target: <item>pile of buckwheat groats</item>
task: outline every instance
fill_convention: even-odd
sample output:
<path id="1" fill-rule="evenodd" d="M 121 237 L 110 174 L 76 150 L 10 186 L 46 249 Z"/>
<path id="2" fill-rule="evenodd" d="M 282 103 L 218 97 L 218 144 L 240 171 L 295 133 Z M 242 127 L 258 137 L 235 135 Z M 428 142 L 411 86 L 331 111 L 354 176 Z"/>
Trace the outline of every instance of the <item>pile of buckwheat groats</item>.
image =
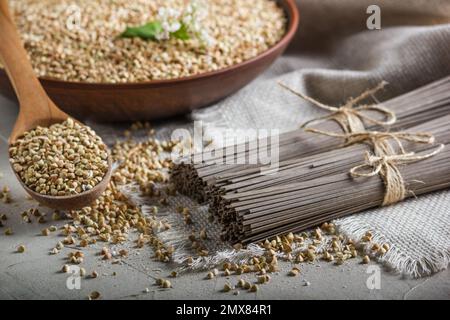
<path id="1" fill-rule="evenodd" d="M 158 215 L 159 207 L 166 206 L 170 198 L 177 195 L 170 183 L 170 169 L 173 163 L 166 155 L 181 144 L 177 141 L 160 141 L 154 137 L 155 131 L 146 123 L 137 123 L 124 133 L 125 138 L 116 142 L 112 149 L 112 158 L 117 164 L 112 180 L 107 190 L 92 206 L 69 212 L 65 215 L 55 210 L 50 218 L 35 207 L 21 214 L 23 221 L 30 224 L 34 218 L 39 223 L 46 223 L 48 218 L 56 222 L 65 218 L 70 219 L 62 227 L 50 226 L 42 230 L 43 237 L 54 234 L 59 230 L 62 238 L 49 253 L 57 256 L 64 248 L 69 251 L 66 264 L 61 268 L 62 272 L 69 272 L 71 265 L 80 265 L 80 276 L 92 279 L 99 277 L 97 270 L 86 270 L 83 266 L 86 257 L 83 251 L 87 247 L 98 247 L 100 259 L 116 264 L 127 258 L 131 254 L 130 250 L 138 250 L 143 247 L 154 251 L 154 260 L 170 263 L 175 249 L 163 243 L 158 236 L 158 231 L 170 229 L 171 225 Z M 257 292 L 261 286 L 271 282 L 271 274 L 280 274 L 279 260 L 289 262 L 292 266 L 285 276 L 297 277 L 302 274 L 302 265 L 322 261 L 342 266 L 347 260 L 359 258 L 362 264 L 370 263 L 370 257 L 382 257 L 390 248 L 387 243 L 379 244 L 372 241 L 372 235 L 369 231 L 358 241 L 339 235 L 333 223 L 325 223 L 316 229 L 298 234 L 291 233 L 256 243 L 263 253 L 249 257 L 245 262 L 237 263 L 230 260 L 205 273 L 205 279 L 213 279 L 223 276 L 228 280 L 221 291 L 237 295 L 242 291 Z M 189 218 L 194 213 L 188 208 L 181 207 L 176 210 L 185 218 L 186 227 L 193 231 L 185 242 L 191 244 L 192 256 L 185 259 L 186 267 L 196 258 L 213 254 L 206 251 L 203 242 L 208 239 L 207 230 L 201 229 L 197 230 Z M 159 205 L 151 208 L 150 215 L 144 215 L 140 206 L 133 204 L 121 191 L 121 187 L 135 183 L 139 193 L 149 198 L 153 198 Z M 164 289 L 172 288 L 180 274 L 180 270 L 173 270 L 164 278 L 156 279 L 156 285 Z M 13 235 L 13 230 L 7 226 L 7 217 L 4 213 L 0 218 L 0 227 L 5 227 L 4 235 Z M 4 187 L 2 197 L 11 201 L 10 188 Z M 131 247 L 119 249 L 112 248 L 127 243 L 135 243 Z M 88 299 L 100 299 L 100 293 L 95 291 Z M 19 245 L 16 252 L 26 253 L 25 245 Z M 241 244 L 234 244 L 235 251 L 246 250 Z M 253 273 L 254 281 L 248 281 Z M 142 132 L 148 137 L 142 138 Z M 305 279 L 304 285 L 310 285 Z M 135 140 L 135 135 L 140 137 Z M 230 283 L 233 278 L 235 283 Z"/>
<path id="2" fill-rule="evenodd" d="M 74 195 L 90 190 L 102 181 L 109 167 L 107 149 L 101 138 L 91 129 L 70 119 L 61 123 L 54 124 L 49 127 L 38 127 L 25 133 L 10 146 L 9 150 L 11 166 L 25 184 L 32 190 L 43 195 L 60 196 Z"/>
<path id="3" fill-rule="evenodd" d="M 201 22 L 201 26 L 213 40 L 206 48 L 196 39 L 185 40 L 174 39 L 159 41 L 149 41 L 138 38 L 126 39 L 118 37 L 128 27 L 141 25 L 157 19 L 161 8 L 182 11 L 187 2 L 183 0 L 140 0 L 136 1 L 118 0 L 82 0 L 78 1 L 64 0 L 16 0 L 10 2 L 19 29 L 35 70 L 38 76 L 78 82 L 115 83 L 140 82 L 158 79 L 169 79 L 189 76 L 225 68 L 252 58 L 275 45 L 285 33 L 286 27 L 285 12 L 272 0 L 210 0 L 200 2 L 207 12 L 205 19 Z"/>

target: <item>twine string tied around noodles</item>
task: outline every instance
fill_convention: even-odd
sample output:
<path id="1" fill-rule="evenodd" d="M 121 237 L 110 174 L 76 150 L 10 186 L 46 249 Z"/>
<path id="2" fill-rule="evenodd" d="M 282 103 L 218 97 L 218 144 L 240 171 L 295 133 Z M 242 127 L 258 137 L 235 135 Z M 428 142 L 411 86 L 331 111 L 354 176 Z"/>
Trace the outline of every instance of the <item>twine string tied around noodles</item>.
<path id="1" fill-rule="evenodd" d="M 381 126 L 388 126 L 394 124 L 397 119 L 395 113 L 384 107 L 378 104 L 365 105 L 356 105 L 361 101 L 371 96 L 386 86 L 387 82 L 383 81 L 375 87 L 367 90 L 355 98 L 349 98 L 346 103 L 338 107 L 330 106 L 322 103 L 300 92 L 296 91 L 280 81 L 278 84 L 285 89 L 320 108 L 332 112 L 328 115 L 310 120 L 303 124 L 302 128 L 309 130 L 311 125 L 333 120 L 339 124 L 345 133 L 356 133 L 365 131 L 364 123 L 369 123 Z M 384 120 L 380 120 L 367 113 L 368 111 L 372 111 L 384 116 Z"/>
<path id="2" fill-rule="evenodd" d="M 388 126 L 394 124 L 397 120 L 395 113 L 388 109 L 378 104 L 356 106 L 356 104 L 381 90 L 387 83 L 383 80 L 378 86 L 367 90 L 357 97 L 348 99 L 346 103 L 339 107 L 328 106 L 314 99 L 294 90 L 283 83 L 279 82 L 280 86 L 318 107 L 331 112 L 331 114 L 308 121 L 301 126 L 305 131 L 333 137 L 344 138 L 346 142 L 345 146 L 357 143 L 369 142 L 375 154 L 366 153 L 366 163 L 355 167 L 350 170 L 350 174 L 353 178 L 362 177 L 372 177 L 380 174 L 386 187 L 383 205 L 385 206 L 399 202 L 405 199 L 407 193 L 405 183 L 398 166 L 427 159 L 434 156 L 443 150 L 444 145 L 439 145 L 437 149 L 427 154 L 419 155 L 413 152 L 406 152 L 402 141 L 430 144 L 434 143 L 434 135 L 427 133 L 389 132 L 367 131 L 364 123 L 369 123 L 381 126 Z M 344 133 L 338 133 L 311 128 L 311 124 L 317 124 L 334 119 L 342 128 Z M 380 120 L 368 115 L 365 111 L 373 111 L 383 115 L 385 119 Z M 390 144 L 391 140 L 395 142 L 398 150 Z M 364 169 L 372 169 L 368 173 Z"/>
<path id="3" fill-rule="evenodd" d="M 366 177 L 373 177 L 379 175 L 383 180 L 386 189 L 382 206 L 385 206 L 397 203 L 405 199 L 407 192 L 404 180 L 398 167 L 400 165 L 425 160 L 434 156 L 441 152 L 445 146 L 441 144 L 431 152 L 424 154 L 417 154 L 413 152 L 388 155 L 374 155 L 367 152 L 366 155 L 366 163 L 357 166 L 351 169 L 350 173 L 353 178 Z"/>
<path id="4" fill-rule="evenodd" d="M 406 196 L 407 192 L 404 180 L 398 168 L 398 165 L 424 160 L 435 155 L 441 151 L 444 146 L 440 145 L 436 150 L 428 154 L 423 155 L 419 155 L 410 152 L 408 153 L 403 145 L 404 141 L 408 142 L 426 144 L 432 144 L 436 141 L 432 134 L 423 132 L 414 133 L 404 132 L 386 132 L 370 131 L 354 133 L 338 133 L 323 131 L 316 129 L 308 129 L 309 131 L 334 137 L 345 138 L 347 142 L 346 145 L 357 143 L 370 142 L 374 155 L 366 154 L 366 163 L 355 167 L 350 170 L 350 173 L 353 178 L 360 177 L 371 177 L 377 175 L 381 176 L 385 185 L 385 196 L 383 202 L 383 206 L 390 205 L 402 201 Z M 368 174 L 362 171 L 368 168 L 373 168 Z M 395 142 L 395 145 L 390 144 L 391 140 Z"/>

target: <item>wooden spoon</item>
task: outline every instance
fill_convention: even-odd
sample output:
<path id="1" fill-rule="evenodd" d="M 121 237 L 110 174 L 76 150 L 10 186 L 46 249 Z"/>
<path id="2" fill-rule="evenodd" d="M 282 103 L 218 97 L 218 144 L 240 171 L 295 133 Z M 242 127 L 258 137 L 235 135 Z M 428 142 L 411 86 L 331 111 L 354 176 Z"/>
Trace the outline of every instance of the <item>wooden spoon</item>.
<path id="1" fill-rule="evenodd" d="M 20 111 L 14 127 L 9 139 L 9 145 L 11 145 L 27 131 L 34 129 L 38 126 L 48 127 L 53 124 L 62 122 L 68 119 L 69 116 L 58 108 L 49 98 L 36 76 L 32 67 L 10 14 L 7 0 L 0 0 L 0 32 L 1 36 L 0 45 L 0 58 L 7 72 L 9 78 L 13 86 L 20 105 Z M 62 210 L 77 209 L 90 205 L 104 192 L 111 178 L 112 167 L 110 157 L 108 157 L 109 168 L 105 176 L 102 181 L 90 190 L 76 195 L 66 196 L 50 196 L 40 194 L 32 190 L 25 185 L 16 172 L 16 176 L 29 195 L 42 204 L 53 208 Z"/>

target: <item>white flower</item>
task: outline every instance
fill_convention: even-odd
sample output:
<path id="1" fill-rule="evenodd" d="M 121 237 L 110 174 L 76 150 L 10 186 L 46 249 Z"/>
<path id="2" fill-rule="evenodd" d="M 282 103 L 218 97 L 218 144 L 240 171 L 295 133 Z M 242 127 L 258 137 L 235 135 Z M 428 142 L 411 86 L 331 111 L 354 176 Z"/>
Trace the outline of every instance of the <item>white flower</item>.
<path id="1" fill-rule="evenodd" d="M 158 15 L 159 17 L 164 19 L 166 16 L 166 8 L 162 7 L 163 8 L 159 8 L 158 13 Z"/>
<path id="2" fill-rule="evenodd" d="M 168 8 L 160 8 L 158 11 L 158 19 L 161 23 L 166 22 L 172 22 L 172 23 L 179 20 L 181 15 L 180 11 L 174 9 Z"/>
<path id="3" fill-rule="evenodd" d="M 182 22 L 187 25 L 191 24 L 193 22 L 193 18 L 192 15 L 188 14 L 189 15 L 184 15 L 182 18 Z"/>
<path id="4" fill-rule="evenodd" d="M 181 27 L 181 23 L 177 21 L 173 22 L 173 23 L 169 25 L 167 30 L 171 33 L 178 31 Z"/>
<path id="5" fill-rule="evenodd" d="M 196 38 L 205 46 L 213 46 L 216 42 L 214 38 L 209 35 L 202 22 L 208 16 L 207 2 L 202 0 L 191 0 L 181 13 L 179 10 L 168 8 L 160 8 L 158 11 L 158 20 L 161 24 L 163 31 L 155 37 L 159 40 L 169 40 L 171 34 L 177 32 L 184 25 L 191 36 Z"/>
<path id="6" fill-rule="evenodd" d="M 162 26 L 163 30 L 168 30 L 169 28 L 169 22 L 165 21 L 162 21 L 161 24 L 161 28 Z"/>
<path id="7" fill-rule="evenodd" d="M 190 14 L 194 11 L 193 7 L 192 2 L 186 7 L 185 12 L 185 13 Z"/>
<path id="8" fill-rule="evenodd" d="M 180 11 L 179 11 L 175 9 L 169 8 L 167 9 L 166 10 L 166 17 L 169 19 L 175 19 L 179 18 L 180 14 L 181 15 Z"/>

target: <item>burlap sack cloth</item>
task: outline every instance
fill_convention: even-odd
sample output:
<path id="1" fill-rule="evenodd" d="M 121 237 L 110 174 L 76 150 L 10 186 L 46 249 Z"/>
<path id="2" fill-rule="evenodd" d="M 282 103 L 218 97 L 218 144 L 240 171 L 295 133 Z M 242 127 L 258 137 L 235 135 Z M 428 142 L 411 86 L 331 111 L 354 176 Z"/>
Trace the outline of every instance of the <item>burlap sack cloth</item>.
<path id="1" fill-rule="evenodd" d="M 392 0 L 378 1 L 368 0 L 297 0 L 301 18 L 299 32 L 289 50 L 272 68 L 256 81 L 235 95 L 209 109 L 194 113 L 193 118 L 207 120 L 217 125 L 238 128 L 279 128 L 283 130 L 295 129 L 302 123 L 322 113 L 296 97 L 280 89 L 276 84 L 279 80 L 327 104 L 336 105 L 385 79 L 390 83 L 384 91 L 376 96 L 381 101 L 411 90 L 450 74 L 450 1 Z M 450 260 L 450 191 L 444 191 L 388 207 L 373 210 L 335 221 L 341 231 L 352 237 L 358 238 L 370 229 L 377 240 L 391 244 L 392 250 L 380 260 L 399 271 L 414 276 L 423 276 L 446 268 Z M 377 4 L 381 9 L 381 30 L 369 31 L 366 26 L 367 6 Z"/>
<path id="2" fill-rule="evenodd" d="M 450 74 L 450 1 L 446 0 L 297 0 L 301 18 L 300 29 L 287 53 L 276 62 L 267 72 L 241 91 L 214 106 L 193 113 L 189 119 L 206 121 L 211 126 L 221 126 L 231 128 L 272 128 L 286 131 L 298 128 L 302 123 L 324 113 L 279 87 L 276 82 L 280 81 L 328 105 L 337 105 L 384 80 L 389 82 L 387 88 L 376 96 L 380 101 L 397 96 Z M 425 276 L 447 268 L 450 260 L 450 191 L 443 191 L 387 207 L 372 210 L 335 221 L 341 232 L 358 240 L 368 229 L 372 232 L 376 242 L 389 243 L 392 249 L 378 261 L 399 272 L 415 277 Z M 194 222 L 197 228 L 206 227 L 209 234 L 219 233 L 219 227 L 207 223 L 207 208 L 198 206 L 187 198 L 178 196 L 162 214 L 176 226 L 172 230 L 161 234 L 162 238 L 177 247 L 175 261 L 181 262 L 189 253 L 186 247 L 186 238 L 190 231 L 184 230 L 178 214 L 172 214 L 177 204 L 189 205 L 194 212 Z M 208 268 L 227 259 L 246 258 L 245 254 L 238 254 L 228 247 L 219 243 L 213 235 L 210 245 L 211 257 L 196 262 L 192 268 Z M 381 9 L 381 30 L 368 30 L 366 26 L 367 6 L 377 4 Z M 158 132 L 161 137 L 169 135 L 172 129 L 188 123 L 164 123 Z M 253 253 L 258 253 L 258 247 L 252 247 Z"/>

